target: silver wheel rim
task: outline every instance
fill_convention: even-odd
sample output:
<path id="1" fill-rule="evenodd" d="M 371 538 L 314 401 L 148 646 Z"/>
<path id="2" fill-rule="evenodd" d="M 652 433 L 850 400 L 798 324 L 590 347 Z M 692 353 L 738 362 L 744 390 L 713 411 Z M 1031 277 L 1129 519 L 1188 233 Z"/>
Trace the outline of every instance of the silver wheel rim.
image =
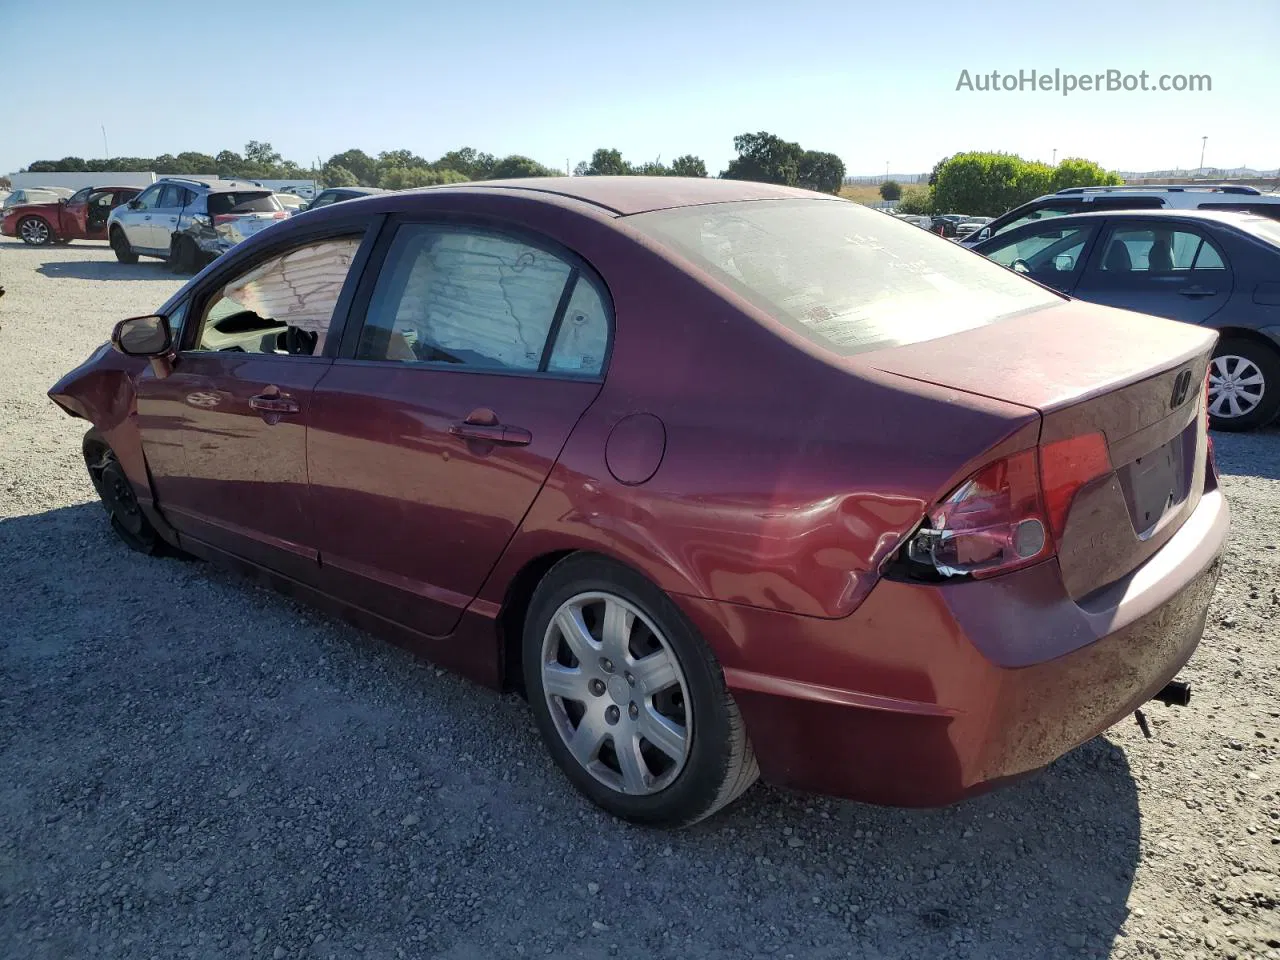
<path id="1" fill-rule="evenodd" d="M 49 234 L 48 226 L 43 221 L 33 218 L 23 221 L 20 228 L 23 240 L 35 244 L 43 244 L 48 240 Z"/>
<path id="2" fill-rule="evenodd" d="M 1210 414 L 1220 419 L 1231 419 L 1247 415 L 1257 408 L 1265 394 L 1265 378 L 1260 368 L 1250 359 L 1237 355 L 1220 355 L 1213 358 L 1210 365 L 1208 394 Z"/>
<path id="3" fill-rule="evenodd" d="M 635 606 L 615 594 L 588 591 L 570 598 L 555 612 L 544 635 L 541 660 L 543 695 L 558 733 L 576 762 L 599 782 L 621 794 L 650 795 L 669 787 L 684 768 L 693 734 L 693 716 L 685 678 L 671 646 L 656 625 Z"/>

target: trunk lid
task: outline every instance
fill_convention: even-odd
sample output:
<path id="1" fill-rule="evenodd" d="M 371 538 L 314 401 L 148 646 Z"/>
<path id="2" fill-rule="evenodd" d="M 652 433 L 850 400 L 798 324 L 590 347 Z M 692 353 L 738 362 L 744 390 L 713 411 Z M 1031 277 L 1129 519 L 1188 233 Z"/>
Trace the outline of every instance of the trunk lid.
<path id="1" fill-rule="evenodd" d="M 1204 411 L 1204 380 L 1217 333 L 1203 328 L 1074 300 L 954 335 L 853 358 L 882 371 L 1032 408 L 1042 415 L 1040 446 L 1093 433 L 1104 435 L 1113 470 L 1081 487 L 1072 502 L 1056 548 L 1064 582 L 1071 597 L 1081 600 L 1125 576 L 1151 556 L 1169 539 L 1198 503 L 1204 487 L 1208 443 Z"/>

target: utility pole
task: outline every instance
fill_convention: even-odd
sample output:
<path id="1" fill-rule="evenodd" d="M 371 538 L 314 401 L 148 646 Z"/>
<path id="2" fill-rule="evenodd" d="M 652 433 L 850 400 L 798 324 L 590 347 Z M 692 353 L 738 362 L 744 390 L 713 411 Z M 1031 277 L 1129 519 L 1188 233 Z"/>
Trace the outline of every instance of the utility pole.
<path id="1" fill-rule="evenodd" d="M 110 154 L 108 145 L 107 136 L 105 129 L 105 124 L 101 124 L 101 128 L 103 137 L 105 159 L 109 160 Z"/>
<path id="2" fill-rule="evenodd" d="M 890 165 L 890 161 L 886 160 L 886 169 L 885 180 L 887 181 L 889 178 Z"/>
<path id="3" fill-rule="evenodd" d="M 1052 156 L 1051 165 L 1056 167 L 1056 157 L 1057 149 L 1053 148 L 1052 152 Z"/>
<path id="4" fill-rule="evenodd" d="M 1199 176 L 1203 176 L 1204 172 L 1204 165 L 1205 147 L 1207 143 L 1207 136 L 1202 136 L 1202 150 L 1200 159 Z"/>

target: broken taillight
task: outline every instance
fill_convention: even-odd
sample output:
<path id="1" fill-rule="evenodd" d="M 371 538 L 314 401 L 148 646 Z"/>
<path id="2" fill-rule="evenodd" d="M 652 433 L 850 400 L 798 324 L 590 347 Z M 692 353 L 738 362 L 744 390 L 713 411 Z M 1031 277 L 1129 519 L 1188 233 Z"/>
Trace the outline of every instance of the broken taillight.
<path id="1" fill-rule="evenodd" d="M 1038 562 L 1053 555 L 1075 495 L 1086 484 L 1112 471 L 1105 439 L 1100 432 L 1062 440 L 1007 456 L 984 466 L 939 503 L 908 542 L 905 555 L 910 564 L 923 565 L 942 577 L 967 576 L 986 578 Z"/>

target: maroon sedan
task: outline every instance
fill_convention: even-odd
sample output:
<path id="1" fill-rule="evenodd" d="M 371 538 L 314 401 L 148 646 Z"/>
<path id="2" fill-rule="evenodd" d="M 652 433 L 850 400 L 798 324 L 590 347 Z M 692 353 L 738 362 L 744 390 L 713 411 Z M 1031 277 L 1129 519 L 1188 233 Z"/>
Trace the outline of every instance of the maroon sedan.
<path id="1" fill-rule="evenodd" d="M 128 202 L 139 194 L 140 187 L 85 187 L 68 198 L 51 202 L 17 205 L 5 211 L 0 226 L 0 235 L 19 237 L 27 244 L 37 246 L 58 243 L 68 243 L 75 239 L 105 240 L 108 217 L 113 209 Z"/>
<path id="2" fill-rule="evenodd" d="M 122 321 L 106 345 L 49 391 L 63 410 L 92 424 L 83 442 L 88 471 L 121 539 L 139 551 L 178 550 L 240 568 L 396 639 L 488 686 L 523 688 L 552 756 L 583 793 L 617 815 L 645 823 L 688 824 L 732 801 L 760 774 L 771 782 L 884 804 L 941 805 L 1043 767 L 1163 691 L 1199 641 L 1229 525 L 1207 438 L 1203 383 L 1216 335 L 1202 328 L 1072 301 L 914 226 L 829 196 L 748 182 L 634 177 L 499 181 L 391 194 L 302 214 L 237 246 L 150 316 Z"/>

